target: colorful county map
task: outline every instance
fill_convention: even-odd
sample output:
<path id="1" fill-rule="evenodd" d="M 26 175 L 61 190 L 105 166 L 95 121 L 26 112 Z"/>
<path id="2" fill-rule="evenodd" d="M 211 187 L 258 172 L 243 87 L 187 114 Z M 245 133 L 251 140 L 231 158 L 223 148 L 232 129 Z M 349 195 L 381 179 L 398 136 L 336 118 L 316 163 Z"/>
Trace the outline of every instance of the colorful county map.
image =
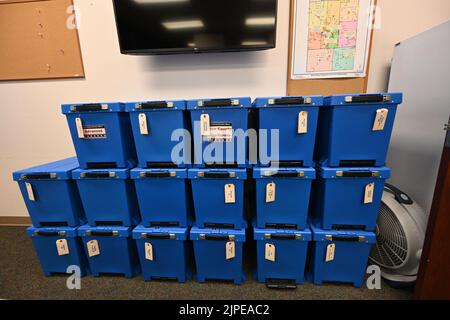
<path id="1" fill-rule="evenodd" d="M 355 61 L 357 41 L 357 35 L 360 0 L 309 0 L 309 17 L 308 32 L 307 55 L 307 64 L 306 68 L 307 72 L 323 72 L 353 70 L 355 66 Z"/>

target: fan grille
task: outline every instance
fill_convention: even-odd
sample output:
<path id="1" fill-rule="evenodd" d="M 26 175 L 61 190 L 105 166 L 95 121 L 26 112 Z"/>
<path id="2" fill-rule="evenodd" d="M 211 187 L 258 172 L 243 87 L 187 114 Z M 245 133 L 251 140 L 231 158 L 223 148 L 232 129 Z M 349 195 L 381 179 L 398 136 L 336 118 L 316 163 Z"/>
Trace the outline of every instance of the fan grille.
<path id="1" fill-rule="evenodd" d="M 406 261 L 408 248 L 407 243 L 406 236 L 400 223 L 395 214 L 386 204 L 382 202 L 379 213 L 376 230 L 377 238 L 377 243 L 372 248 L 370 259 L 373 262 L 385 268 L 397 268 L 402 266 Z"/>

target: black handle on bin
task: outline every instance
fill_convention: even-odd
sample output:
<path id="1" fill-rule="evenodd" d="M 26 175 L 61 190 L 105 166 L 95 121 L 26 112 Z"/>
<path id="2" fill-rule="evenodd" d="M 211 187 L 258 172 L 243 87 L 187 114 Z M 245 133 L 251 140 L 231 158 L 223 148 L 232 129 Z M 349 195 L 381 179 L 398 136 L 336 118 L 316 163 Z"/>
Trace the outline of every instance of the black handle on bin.
<path id="1" fill-rule="evenodd" d="M 360 240 L 361 239 L 357 236 L 349 236 L 337 235 L 333 235 L 332 237 L 332 241 L 350 242 L 359 242 Z"/>
<path id="2" fill-rule="evenodd" d="M 370 103 L 380 102 L 384 102 L 384 96 L 379 94 L 370 94 L 368 95 L 352 96 L 351 103 L 367 103 L 372 102 Z"/>
<path id="3" fill-rule="evenodd" d="M 273 175 L 271 175 L 271 177 L 280 178 L 299 177 L 299 172 L 293 171 L 288 171 L 284 172 L 279 172 Z"/>
<path id="4" fill-rule="evenodd" d="M 171 177 L 171 173 L 168 171 L 164 171 L 166 172 L 145 172 L 144 175 L 145 178 L 162 178 Z"/>
<path id="5" fill-rule="evenodd" d="M 163 101 L 155 101 L 153 102 L 149 102 L 141 103 L 140 106 L 141 109 L 154 109 L 163 108 L 167 108 L 168 105 L 167 102 Z"/>
<path id="6" fill-rule="evenodd" d="M 71 108 L 75 111 L 95 111 L 102 110 L 102 104 L 97 103 L 95 104 L 88 104 L 76 105 Z"/>
<path id="7" fill-rule="evenodd" d="M 49 237 L 56 236 L 60 235 L 59 232 L 55 231 L 44 231 L 40 230 L 42 231 L 36 231 L 35 234 L 41 236 Z"/>
<path id="8" fill-rule="evenodd" d="M 410 205 L 412 205 L 414 202 L 408 195 L 399 189 L 392 185 L 387 183 L 385 183 L 385 188 L 392 192 L 393 193 L 396 200 L 398 202 L 401 204 Z"/>
<path id="9" fill-rule="evenodd" d="M 86 172 L 85 174 L 84 172 L 84 177 L 89 178 L 109 178 L 110 176 L 109 172 Z"/>
<path id="10" fill-rule="evenodd" d="M 142 237 L 146 239 L 171 239 L 171 238 L 170 234 L 166 233 L 162 234 L 143 234 Z"/>
<path id="11" fill-rule="evenodd" d="M 373 176 L 371 171 L 344 171 L 342 174 L 343 177 L 371 177 Z"/>
<path id="12" fill-rule="evenodd" d="M 52 177 L 50 173 L 35 173 L 31 174 L 25 174 L 23 177 L 23 179 L 30 179 L 34 180 L 47 179 L 51 179 Z"/>
<path id="13" fill-rule="evenodd" d="M 96 236 L 113 236 L 117 234 L 113 231 L 89 231 L 91 232 L 87 235 Z"/>
<path id="14" fill-rule="evenodd" d="M 215 100 L 204 101 L 203 104 L 204 107 L 209 107 L 226 106 L 231 106 L 232 104 L 232 100 L 230 99 L 213 99 Z"/>
<path id="15" fill-rule="evenodd" d="M 294 240 L 296 239 L 296 235 L 294 234 L 271 234 L 270 238 L 274 240 Z"/>
<path id="16" fill-rule="evenodd" d="M 227 241 L 229 240 L 229 236 L 227 235 L 205 235 L 204 240 L 217 241 Z"/>
<path id="17" fill-rule="evenodd" d="M 231 178 L 231 174 L 228 172 L 205 172 L 204 175 L 205 178 Z"/>
<path id="18" fill-rule="evenodd" d="M 298 97 L 296 98 L 285 98 L 275 99 L 274 101 L 274 105 L 281 105 L 298 104 L 303 104 L 305 103 L 305 99 L 302 97 Z"/>

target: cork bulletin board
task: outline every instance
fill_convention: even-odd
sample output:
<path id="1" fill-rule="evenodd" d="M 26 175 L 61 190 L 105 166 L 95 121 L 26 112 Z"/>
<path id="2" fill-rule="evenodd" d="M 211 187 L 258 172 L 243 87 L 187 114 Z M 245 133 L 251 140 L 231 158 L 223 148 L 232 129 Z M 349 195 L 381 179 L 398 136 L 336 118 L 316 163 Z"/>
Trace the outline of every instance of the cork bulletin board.
<path id="1" fill-rule="evenodd" d="M 84 71 L 77 29 L 74 27 L 75 23 L 72 0 L 0 0 L 0 80 L 20 80 L 66 78 L 84 78 Z"/>
<path id="2" fill-rule="evenodd" d="M 288 72 L 287 79 L 287 96 L 306 95 L 326 95 L 337 94 L 360 93 L 366 93 L 368 81 L 370 62 L 370 57 L 373 39 L 373 28 L 370 32 L 370 42 L 368 46 L 368 57 L 365 77 L 343 78 L 315 79 L 292 79 L 293 57 L 293 52 L 295 20 L 295 0 L 290 0 L 290 24 L 289 47 Z M 376 0 L 372 2 L 375 8 L 376 6 Z M 371 24 L 375 23 L 371 20 Z"/>

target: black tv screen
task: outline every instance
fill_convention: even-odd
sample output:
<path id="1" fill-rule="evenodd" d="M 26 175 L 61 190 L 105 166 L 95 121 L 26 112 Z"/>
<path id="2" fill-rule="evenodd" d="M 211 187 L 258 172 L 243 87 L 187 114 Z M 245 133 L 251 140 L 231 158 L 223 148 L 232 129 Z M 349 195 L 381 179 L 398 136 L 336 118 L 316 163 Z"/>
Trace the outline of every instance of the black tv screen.
<path id="1" fill-rule="evenodd" d="M 190 53 L 213 51 L 236 51 L 269 49 L 275 47 L 276 33 L 277 0 L 113 0 L 117 27 L 121 52 L 125 54 L 149 54 Z"/>

